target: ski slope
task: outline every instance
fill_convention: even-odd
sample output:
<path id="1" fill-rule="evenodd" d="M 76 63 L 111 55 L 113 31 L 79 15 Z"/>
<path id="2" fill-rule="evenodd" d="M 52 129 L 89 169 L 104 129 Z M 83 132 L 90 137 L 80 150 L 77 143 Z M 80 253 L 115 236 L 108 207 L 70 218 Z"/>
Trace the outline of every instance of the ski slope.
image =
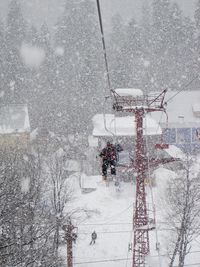
<path id="1" fill-rule="evenodd" d="M 135 200 L 135 185 L 132 183 L 127 183 L 121 182 L 121 189 L 117 192 L 114 182 L 110 182 L 108 187 L 101 179 L 101 176 L 90 176 L 86 183 L 89 188 L 91 182 L 92 192 L 85 194 L 82 193 L 80 188 L 75 184 L 76 189 L 75 198 L 72 204 L 74 209 L 78 207 L 90 211 L 89 218 L 83 217 L 74 222 L 78 228 L 78 238 L 76 244 L 73 245 L 73 260 L 74 266 L 91 267 L 132 267 L 132 250 L 128 249 L 133 241 L 132 223 L 133 213 L 133 204 Z M 168 267 L 167 248 L 169 244 L 169 238 L 171 235 L 171 231 L 165 220 L 165 212 L 166 205 L 165 200 L 166 194 L 165 190 L 169 179 L 173 179 L 177 173 L 161 166 L 154 171 L 152 175 L 156 180 L 156 185 L 152 188 L 147 185 L 146 187 L 148 207 L 152 210 L 152 195 L 156 210 L 157 230 L 150 231 L 150 254 L 147 259 L 147 266 L 152 267 Z M 186 258 L 186 264 L 194 264 L 200 262 L 200 240 L 196 239 L 192 247 L 192 252 Z M 91 233 L 95 230 L 97 233 L 97 239 L 95 245 L 89 245 L 91 238 Z M 66 246 L 62 246 L 61 252 L 66 259 Z M 199 167 L 199 161 L 194 167 L 197 171 Z M 161 249 L 156 250 L 156 246 Z M 191 266 L 200 266 L 199 264 Z"/>

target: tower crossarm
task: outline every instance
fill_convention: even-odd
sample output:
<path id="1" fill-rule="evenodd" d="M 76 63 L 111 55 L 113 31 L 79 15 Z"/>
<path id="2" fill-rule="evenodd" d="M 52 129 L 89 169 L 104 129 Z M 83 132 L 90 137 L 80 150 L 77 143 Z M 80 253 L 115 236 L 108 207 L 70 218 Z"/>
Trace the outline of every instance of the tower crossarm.
<path id="1" fill-rule="evenodd" d="M 165 164 L 174 162 L 182 160 L 178 158 L 169 157 L 171 158 L 161 159 L 156 159 L 154 158 L 149 160 L 149 165 L 150 169 L 152 167 L 156 167 L 160 165 L 161 164 Z"/>
<path id="2" fill-rule="evenodd" d="M 163 90 L 158 96 L 151 96 L 151 94 L 149 98 L 148 105 L 149 107 L 153 106 L 155 103 L 157 107 L 158 104 L 158 108 L 163 109 L 164 109 L 164 101 L 165 95 L 167 91 L 167 89 Z"/>
<path id="3" fill-rule="evenodd" d="M 127 88 L 129 89 L 118 89 L 112 90 L 112 94 L 114 99 L 113 109 L 117 111 L 120 111 L 131 112 L 135 113 L 137 108 L 138 109 L 142 108 L 146 111 L 144 112 L 165 111 L 165 107 L 164 100 L 166 92 L 166 89 L 161 93 L 158 95 L 153 94 L 147 95 L 143 95 L 142 91 L 138 89 L 133 89 Z"/>

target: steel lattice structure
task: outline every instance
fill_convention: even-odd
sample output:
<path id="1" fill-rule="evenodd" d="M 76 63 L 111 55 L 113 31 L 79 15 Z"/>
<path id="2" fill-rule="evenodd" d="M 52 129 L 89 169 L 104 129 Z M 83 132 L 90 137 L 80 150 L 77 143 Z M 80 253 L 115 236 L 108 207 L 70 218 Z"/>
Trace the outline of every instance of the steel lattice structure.
<path id="1" fill-rule="evenodd" d="M 145 158 L 144 144 L 143 133 L 143 119 L 145 112 L 145 108 L 135 109 L 136 131 L 136 154 L 135 165 L 137 173 L 136 184 L 136 194 L 135 213 L 133 219 L 134 232 L 133 251 L 133 267 L 140 266 L 145 266 L 145 255 L 147 255 L 149 251 L 149 243 L 148 222 L 147 207 L 146 203 L 145 184 L 144 182 L 146 177 Z"/>
<path id="2" fill-rule="evenodd" d="M 135 117 L 136 127 L 136 143 L 135 156 L 134 167 L 137 173 L 136 182 L 136 196 L 135 209 L 133 217 L 133 229 L 134 233 L 133 248 L 133 267 L 145 267 L 146 260 L 146 256 L 149 252 L 149 231 L 155 228 L 153 221 L 149 219 L 147 209 L 145 186 L 146 171 L 148 167 L 147 164 L 146 159 L 143 130 L 143 119 L 146 113 L 157 111 L 165 111 L 164 105 L 165 89 L 159 96 L 144 96 L 122 95 L 113 90 L 114 103 L 113 107 L 116 111 L 129 112 L 134 113 Z M 155 164 L 155 160 L 151 162 Z"/>

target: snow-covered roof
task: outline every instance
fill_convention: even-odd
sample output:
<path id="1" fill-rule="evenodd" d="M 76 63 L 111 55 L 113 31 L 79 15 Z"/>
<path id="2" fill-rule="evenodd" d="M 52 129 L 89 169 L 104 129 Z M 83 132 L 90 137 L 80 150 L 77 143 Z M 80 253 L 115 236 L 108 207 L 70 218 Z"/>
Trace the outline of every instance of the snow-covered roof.
<path id="1" fill-rule="evenodd" d="M 28 111 L 27 105 L 23 105 L 23 104 L 18 105 L 12 104 L 14 105 L 5 105 L 0 107 L 0 134 L 22 133 L 26 132 L 30 132 L 30 127 Z"/>
<path id="2" fill-rule="evenodd" d="M 114 135 L 119 136 L 135 136 L 136 134 L 136 130 L 135 117 L 133 116 L 120 117 L 116 117 L 112 114 L 105 114 L 105 116 L 102 114 L 97 114 L 92 118 L 94 128 L 93 129 L 93 136 L 110 136 Z M 157 135 L 161 134 L 161 129 L 158 124 L 151 116 L 147 114 L 145 119 L 144 120 L 144 135 Z"/>
<path id="3" fill-rule="evenodd" d="M 194 112 L 200 112 L 200 103 L 194 103 L 192 106 Z"/>
<path id="4" fill-rule="evenodd" d="M 177 91 L 166 92 L 165 100 L 167 103 L 166 109 L 168 117 L 168 125 L 166 122 L 166 116 L 161 114 L 160 112 L 154 112 L 152 113 L 152 117 L 164 124 L 162 126 L 166 125 L 166 127 L 196 127 L 200 126 L 200 116 L 199 118 L 198 113 L 200 110 L 200 91 L 183 91 L 178 94 L 177 95 Z"/>
<path id="5" fill-rule="evenodd" d="M 143 96 L 143 93 L 141 89 L 129 88 L 118 88 L 114 90 L 119 96 L 129 96 L 136 97 Z"/>

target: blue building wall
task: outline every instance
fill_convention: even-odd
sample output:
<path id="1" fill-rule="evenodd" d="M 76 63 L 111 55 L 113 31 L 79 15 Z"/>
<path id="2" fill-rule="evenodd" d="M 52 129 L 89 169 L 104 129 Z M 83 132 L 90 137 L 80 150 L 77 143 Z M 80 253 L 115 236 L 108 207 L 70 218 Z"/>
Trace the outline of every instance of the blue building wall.
<path id="1" fill-rule="evenodd" d="M 200 152 L 200 141 L 197 136 L 197 132 L 199 132 L 200 134 L 200 128 L 168 128 L 163 130 L 163 138 L 164 142 L 170 144 L 175 145 L 185 152 L 190 153 Z"/>

